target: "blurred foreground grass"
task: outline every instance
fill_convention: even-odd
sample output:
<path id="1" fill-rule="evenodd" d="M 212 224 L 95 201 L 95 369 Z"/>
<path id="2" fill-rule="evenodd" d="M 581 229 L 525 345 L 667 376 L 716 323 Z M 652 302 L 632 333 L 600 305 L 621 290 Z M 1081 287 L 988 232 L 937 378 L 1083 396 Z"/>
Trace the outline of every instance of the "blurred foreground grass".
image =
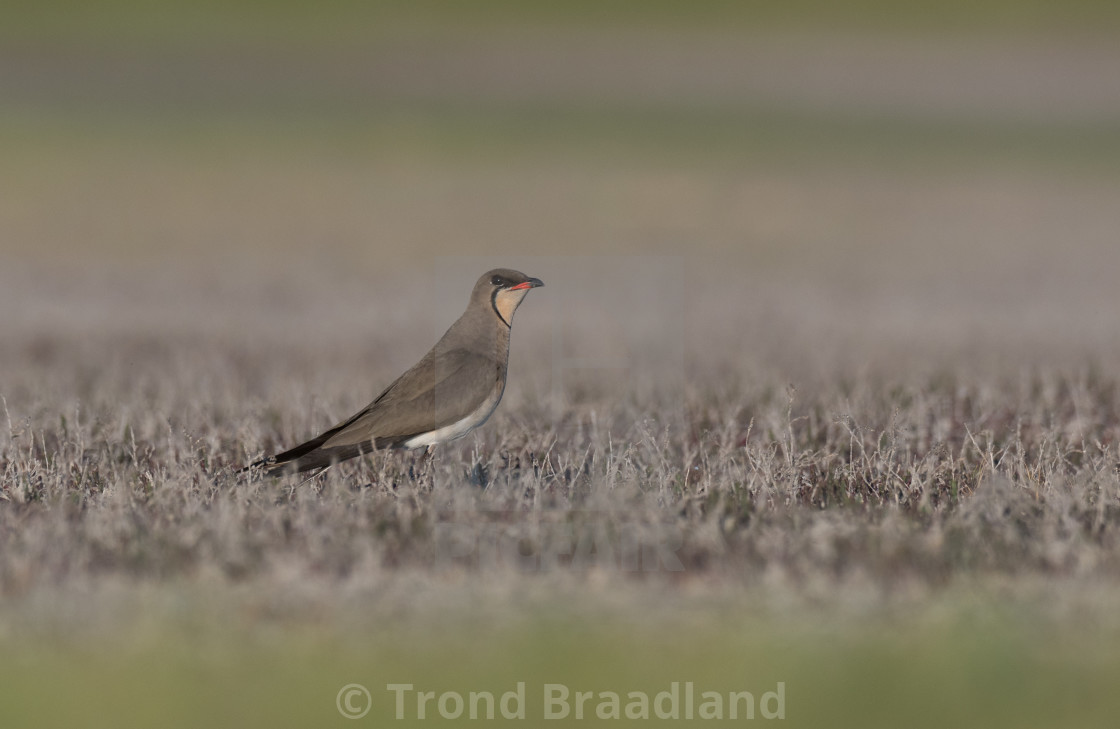
<path id="1" fill-rule="evenodd" d="M 198 631 L 198 614 L 165 623 L 145 617 L 126 630 L 69 639 L 24 635 L 0 640 L 5 658 L 0 667 L 0 690 L 6 727 L 112 727 L 228 725 L 284 727 L 442 723 L 433 700 L 427 721 L 415 721 L 415 693 L 408 696 L 405 721 L 397 722 L 390 684 L 412 684 L 417 691 L 490 691 L 497 697 L 525 681 L 525 724 L 544 725 L 543 684 L 563 684 L 572 691 L 617 692 L 625 703 L 628 691 L 644 691 L 651 699 L 674 682 L 694 682 L 697 706 L 702 691 L 750 691 L 756 698 L 784 683 L 784 725 L 850 727 L 1026 727 L 1109 727 L 1120 707 L 1112 688 L 1120 677 L 1116 625 L 1088 621 L 1056 630 L 1048 620 L 996 607 L 968 592 L 916 608 L 906 617 L 876 616 L 778 615 L 676 599 L 680 612 L 654 607 L 627 615 L 596 611 L 593 595 L 574 613 L 525 600 L 515 612 L 508 603 L 484 614 L 469 606 L 446 614 L 421 608 L 422 618 L 386 614 L 381 620 L 246 621 L 244 611 L 225 614 L 208 605 L 205 629 Z M 341 717 L 334 701 L 343 685 L 363 684 L 372 694 L 372 708 L 360 723 Z M 591 700 L 584 721 L 597 722 Z M 678 727 L 685 721 L 656 721 Z M 770 723 L 757 714 L 753 723 Z"/>

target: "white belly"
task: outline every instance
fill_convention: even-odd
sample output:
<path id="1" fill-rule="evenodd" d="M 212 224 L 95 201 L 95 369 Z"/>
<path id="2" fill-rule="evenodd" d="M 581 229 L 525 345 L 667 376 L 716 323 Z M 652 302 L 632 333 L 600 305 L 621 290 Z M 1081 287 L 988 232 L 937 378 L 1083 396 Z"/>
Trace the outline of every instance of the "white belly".
<path id="1" fill-rule="evenodd" d="M 472 413 L 460 420 L 435 430 L 416 436 L 402 443 L 404 447 L 412 449 L 430 446 L 460 438 L 481 425 L 489 418 L 496 408 L 502 396 L 504 388 L 499 387 Z"/>

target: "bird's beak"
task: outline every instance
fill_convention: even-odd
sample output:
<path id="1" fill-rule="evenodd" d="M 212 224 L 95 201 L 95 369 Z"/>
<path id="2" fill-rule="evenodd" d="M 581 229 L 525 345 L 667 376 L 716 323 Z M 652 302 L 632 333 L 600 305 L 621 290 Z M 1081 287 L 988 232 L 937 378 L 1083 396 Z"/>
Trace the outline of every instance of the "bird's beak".
<path id="1" fill-rule="evenodd" d="M 527 290 L 533 288 L 544 286 L 544 282 L 536 278 L 529 278 L 529 280 L 514 286 L 510 287 L 510 291 L 521 290 Z"/>

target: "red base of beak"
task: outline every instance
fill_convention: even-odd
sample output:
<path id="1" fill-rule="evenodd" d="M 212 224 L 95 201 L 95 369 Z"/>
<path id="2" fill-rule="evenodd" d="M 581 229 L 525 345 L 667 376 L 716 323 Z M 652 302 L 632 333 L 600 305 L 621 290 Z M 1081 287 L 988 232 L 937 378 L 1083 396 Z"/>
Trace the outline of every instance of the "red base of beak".
<path id="1" fill-rule="evenodd" d="M 508 290 L 525 290 L 541 286 L 543 286 L 543 282 L 538 279 L 533 278 L 528 281 L 513 286 Z"/>

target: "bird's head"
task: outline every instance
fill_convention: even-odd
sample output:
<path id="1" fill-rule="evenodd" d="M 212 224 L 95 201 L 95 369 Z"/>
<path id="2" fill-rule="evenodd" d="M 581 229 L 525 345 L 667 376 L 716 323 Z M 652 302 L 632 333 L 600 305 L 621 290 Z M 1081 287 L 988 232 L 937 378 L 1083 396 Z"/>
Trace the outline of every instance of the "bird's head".
<path id="1" fill-rule="evenodd" d="M 510 269 L 494 269 L 484 274 L 476 284 L 472 297 L 476 301 L 488 301 L 494 312 L 507 326 L 511 325 L 514 313 L 528 290 L 545 285 L 540 279 L 529 277 L 518 271 Z"/>

